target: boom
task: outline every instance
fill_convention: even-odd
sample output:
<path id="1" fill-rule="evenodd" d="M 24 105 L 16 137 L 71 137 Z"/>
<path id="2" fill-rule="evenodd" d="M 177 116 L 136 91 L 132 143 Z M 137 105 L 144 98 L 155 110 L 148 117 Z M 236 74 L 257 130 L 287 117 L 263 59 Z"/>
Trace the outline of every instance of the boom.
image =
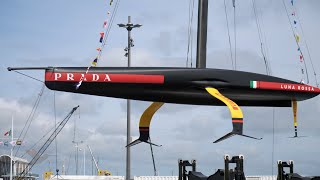
<path id="1" fill-rule="evenodd" d="M 91 155 L 96 167 L 97 171 L 98 173 L 99 171 L 99 169 L 96 161 L 94 157 L 91 149 L 89 145 L 87 145 Z"/>
<path id="2" fill-rule="evenodd" d="M 30 171 L 34 165 L 50 145 L 52 142 L 60 132 L 68 121 L 72 115 L 76 110 L 79 106 L 79 105 L 75 107 L 71 110 L 71 111 L 58 126 L 51 135 L 45 143 L 36 154 L 33 158 L 20 175 L 17 179 L 19 180 L 26 176 L 28 171 Z"/>

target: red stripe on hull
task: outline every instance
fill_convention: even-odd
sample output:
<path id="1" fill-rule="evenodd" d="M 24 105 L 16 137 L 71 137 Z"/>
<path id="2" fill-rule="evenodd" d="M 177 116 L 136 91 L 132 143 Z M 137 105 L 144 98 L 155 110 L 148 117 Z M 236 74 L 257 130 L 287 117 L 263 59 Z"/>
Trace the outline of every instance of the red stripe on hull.
<path id="1" fill-rule="evenodd" d="M 46 72 L 45 75 L 45 81 L 69 82 L 79 82 L 82 76 L 84 76 L 83 82 L 94 82 L 115 83 L 144 83 L 159 84 L 163 84 L 164 82 L 164 76 L 162 75 L 154 75 L 132 74 L 111 74 L 93 73 L 89 73 L 85 75 L 84 73 L 58 73 Z"/>
<path id="2" fill-rule="evenodd" d="M 256 81 L 257 86 L 256 89 L 260 89 L 275 90 L 289 91 L 304 92 L 309 92 L 320 93 L 320 89 L 319 88 L 308 85 L 302 84 L 294 84 L 284 83 L 270 82 L 260 81 Z"/>

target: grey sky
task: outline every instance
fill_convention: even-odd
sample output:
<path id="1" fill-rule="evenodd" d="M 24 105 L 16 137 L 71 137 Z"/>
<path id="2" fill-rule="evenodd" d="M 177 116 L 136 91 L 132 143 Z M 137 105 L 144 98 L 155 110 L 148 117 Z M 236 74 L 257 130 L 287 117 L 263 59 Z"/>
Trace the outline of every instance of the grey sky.
<path id="1" fill-rule="evenodd" d="M 319 97 L 313 99 L 298 103 L 299 109 L 298 115 L 299 133 L 308 137 L 296 139 L 289 139 L 293 134 L 292 110 L 288 108 L 275 108 L 274 140 L 274 157 L 272 163 L 272 137 L 273 133 L 272 108 L 243 107 L 245 121 L 244 134 L 265 138 L 260 141 L 238 137 L 234 137 L 218 144 L 211 143 L 231 130 L 231 123 L 227 107 L 201 106 L 166 104 L 154 116 L 151 127 L 151 141 L 164 146 L 154 149 L 157 168 L 160 175 L 178 175 L 177 159 L 197 159 L 198 170 L 209 176 L 217 169 L 223 168 L 223 157 L 225 153 L 232 155 L 245 154 L 245 170 L 247 175 L 272 174 L 272 164 L 276 174 L 276 160 L 295 160 L 295 171 L 308 175 L 317 175 L 320 162 L 317 158 L 320 141 L 318 114 L 320 106 Z M 15 113 L 15 130 L 18 134 L 22 129 L 43 84 L 5 69 L 9 66 L 88 66 L 95 57 L 99 36 L 106 13 L 110 8 L 107 1 L 89 1 L 85 0 L 75 1 L 44 1 L 40 0 L 26 1 L 0 1 L 0 49 L 1 59 L 0 80 L 2 84 L 0 96 L 0 133 L 4 132 L 10 128 L 11 113 Z M 131 14 L 133 23 L 144 24 L 140 29 L 134 29 L 132 33 L 135 43 L 132 54 L 132 66 L 148 66 L 185 67 L 187 50 L 188 1 L 177 0 L 150 1 L 146 0 L 128 1 L 122 0 L 101 59 L 98 66 L 126 66 L 127 62 L 123 50 L 126 45 L 127 33 L 124 29 L 119 29 L 115 24 L 127 22 L 127 16 Z M 63 161 L 70 162 L 69 174 L 75 174 L 73 136 L 74 122 L 77 121 L 77 138 L 90 145 L 95 154 L 99 159 L 100 168 L 109 170 L 114 174 L 125 175 L 126 100 L 121 99 L 55 92 L 57 122 L 62 120 L 74 106 L 80 105 L 80 119 L 77 111 L 58 137 L 59 170 Z M 297 81 L 301 81 L 300 64 L 294 39 L 281 0 L 256 0 L 257 6 L 262 16 L 264 33 L 267 41 L 268 55 L 274 77 L 275 76 Z M 251 0 L 237 1 L 237 66 L 239 70 L 261 73 L 265 74 L 265 69 L 260 50 L 260 44 L 254 17 Z M 212 68 L 232 69 L 224 11 L 223 0 L 210 0 L 209 5 L 209 17 L 207 67 Z M 300 31 L 302 48 L 306 55 L 304 40 L 307 40 L 315 69 L 319 73 L 319 61 L 318 44 L 320 37 L 319 11 L 320 1 L 316 0 L 303 1 L 295 0 L 305 37 Z M 54 113 L 53 106 L 54 92 L 46 88 L 34 120 L 26 137 L 26 144 L 21 148 L 20 156 L 49 130 L 54 126 Z M 153 175 L 152 162 L 149 145 L 144 144 L 132 147 L 132 175 Z M 134 140 L 138 135 L 138 123 L 141 115 L 150 102 L 132 101 L 132 133 Z M 51 156 L 48 160 L 35 167 L 34 171 L 41 174 L 48 169 L 55 170 L 55 158 Z M 233 12 L 231 1 L 227 1 L 227 6 L 232 43 L 233 41 Z M 193 26 L 193 64 L 195 64 L 196 32 L 196 17 Z M 310 84 L 315 85 L 312 69 L 307 58 Z M 26 73 L 43 80 L 43 72 L 38 71 Z M 86 156 L 87 164 L 87 174 L 91 174 L 90 156 Z M 53 143 L 47 153 L 51 155 L 56 154 Z M 0 147 L 0 154 L 9 153 L 9 148 Z M 193 15 L 197 16 L 197 5 Z M 290 1 L 284 0 L 289 7 Z"/>

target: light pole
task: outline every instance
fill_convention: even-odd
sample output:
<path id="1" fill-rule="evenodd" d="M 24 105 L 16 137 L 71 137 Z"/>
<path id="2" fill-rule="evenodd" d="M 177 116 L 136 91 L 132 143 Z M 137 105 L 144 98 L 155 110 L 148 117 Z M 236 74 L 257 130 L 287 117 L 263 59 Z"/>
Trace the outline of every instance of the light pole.
<path id="1" fill-rule="evenodd" d="M 131 37 L 131 30 L 134 28 L 138 28 L 142 26 L 141 24 L 132 24 L 131 22 L 131 18 L 132 17 L 128 16 L 128 23 L 126 24 L 118 24 L 119 27 L 122 27 L 127 29 L 128 33 L 128 45 L 125 49 L 126 53 L 125 56 L 128 57 L 128 67 L 132 66 L 131 65 L 130 63 L 131 55 L 131 47 L 133 47 L 133 40 Z M 131 142 L 130 129 L 130 100 L 127 100 L 127 145 Z M 130 172 L 130 147 L 127 147 L 126 152 L 126 180 L 130 180 L 131 175 Z"/>

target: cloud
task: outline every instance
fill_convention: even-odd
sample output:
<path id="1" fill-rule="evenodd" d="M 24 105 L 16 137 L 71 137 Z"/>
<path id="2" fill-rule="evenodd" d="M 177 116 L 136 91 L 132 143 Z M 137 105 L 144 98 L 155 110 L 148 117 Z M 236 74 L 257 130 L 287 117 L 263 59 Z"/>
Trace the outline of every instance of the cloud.
<path id="1" fill-rule="evenodd" d="M 196 106 L 165 104 L 155 115 L 151 125 L 151 141 L 164 145 L 160 148 L 153 148 L 159 175 L 178 175 L 177 159 L 196 159 L 198 163 L 198 170 L 207 175 L 212 174 L 217 168 L 223 168 L 223 155 L 227 153 L 231 155 L 245 154 L 245 170 L 247 175 L 262 174 L 270 175 L 272 171 L 276 172 L 276 159 L 286 160 L 293 159 L 298 173 L 316 175 L 319 164 L 316 158 L 318 154 L 319 136 L 318 130 L 319 98 L 299 103 L 298 120 L 299 135 L 306 135 L 306 138 L 292 139 L 286 137 L 293 136 L 292 112 L 291 108 L 275 108 L 275 119 L 274 130 L 272 123 L 273 115 L 272 108 L 242 108 L 245 116 L 244 134 L 265 138 L 260 141 L 236 136 L 216 145 L 211 142 L 232 129 L 228 108 L 224 107 Z M 6 70 L 7 66 L 89 66 L 96 55 L 95 47 L 100 45 L 95 37 L 99 36 L 101 20 L 105 18 L 105 6 L 100 3 L 87 3 L 70 12 L 70 7 L 74 7 L 74 2 L 64 2 L 64 9 L 59 2 L 45 4 L 39 2 L 36 6 L 26 3 L 21 10 L 16 3 L 8 3 L 1 12 L 6 16 L 0 16 L 5 24 L 1 30 L 1 53 L 3 58 L 0 79 L 3 85 L 0 98 L 0 131 L 7 130 L 10 126 L 11 113 L 15 112 L 15 130 L 18 134 L 22 129 L 41 88 L 41 84 Z M 116 23 L 126 22 L 128 13 L 132 16 L 132 22 L 144 24 L 141 28 L 132 32 L 135 44 L 132 50 L 132 66 L 155 67 L 185 67 L 187 50 L 188 3 L 180 1 L 151 1 L 142 0 L 122 3 L 98 66 L 127 66 L 127 59 L 123 50 L 127 44 L 127 32 L 116 27 Z M 90 145 L 101 169 L 109 169 L 114 174 L 125 175 L 126 118 L 125 100 L 56 92 L 56 113 L 58 121 L 64 118 L 71 108 L 79 104 L 81 113 L 71 118 L 58 137 L 58 168 L 61 169 L 63 161 L 68 162 L 69 173 L 75 173 L 74 160 L 76 147 L 72 142 L 76 123 L 76 140 L 83 141 L 81 148 Z M 297 81 L 301 81 L 300 65 L 290 27 L 281 1 L 256 1 L 259 13 L 263 18 L 262 29 L 267 41 L 266 46 L 268 50 L 267 57 L 271 64 L 273 75 Z M 260 44 L 253 13 L 251 1 L 243 2 L 237 1 L 237 70 L 266 73 L 260 50 Z M 227 31 L 225 19 L 223 1 L 209 3 L 208 55 L 207 68 L 232 69 Z M 308 42 L 315 69 L 319 72 L 319 55 L 316 48 L 320 39 L 317 35 L 320 27 L 314 19 L 320 15 L 317 9 L 319 2 L 315 0 L 306 2 L 296 2 L 305 35 L 301 40 L 301 47 L 305 49 L 304 38 Z M 21 147 L 21 154 L 31 146 L 54 126 L 53 91 L 46 89 L 26 139 L 26 145 Z M 131 148 L 132 175 L 153 175 L 153 170 L 149 144 L 141 144 Z M 138 123 L 141 115 L 150 102 L 132 101 L 132 136 L 138 136 Z M 50 156 L 41 166 L 35 166 L 34 172 L 41 173 L 50 166 L 55 169 L 54 156 Z M 231 0 L 227 7 L 233 49 L 234 48 L 232 12 Z M 195 60 L 196 34 L 196 12 L 193 27 L 193 63 Z M 307 64 L 310 75 L 310 84 L 315 84 L 311 64 L 307 59 Z M 44 72 L 25 72 L 42 80 Z M 46 152 L 51 155 L 55 154 L 54 142 Z M 90 157 L 86 150 L 87 167 L 91 166 Z M 8 149 L 1 147 L 0 153 L 8 153 Z M 46 137 L 35 147 L 40 148 Z M 78 155 L 82 163 L 83 150 Z M 146 8 L 136 11 L 141 4 Z M 50 18 L 43 20 L 43 13 Z M 5 19 L 9 13 L 11 21 Z M 91 169 L 87 168 L 87 174 L 91 174 Z M 33 11 L 35 7 L 42 11 Z M 18 12 L 12 15 L 11 11 Z"/>

